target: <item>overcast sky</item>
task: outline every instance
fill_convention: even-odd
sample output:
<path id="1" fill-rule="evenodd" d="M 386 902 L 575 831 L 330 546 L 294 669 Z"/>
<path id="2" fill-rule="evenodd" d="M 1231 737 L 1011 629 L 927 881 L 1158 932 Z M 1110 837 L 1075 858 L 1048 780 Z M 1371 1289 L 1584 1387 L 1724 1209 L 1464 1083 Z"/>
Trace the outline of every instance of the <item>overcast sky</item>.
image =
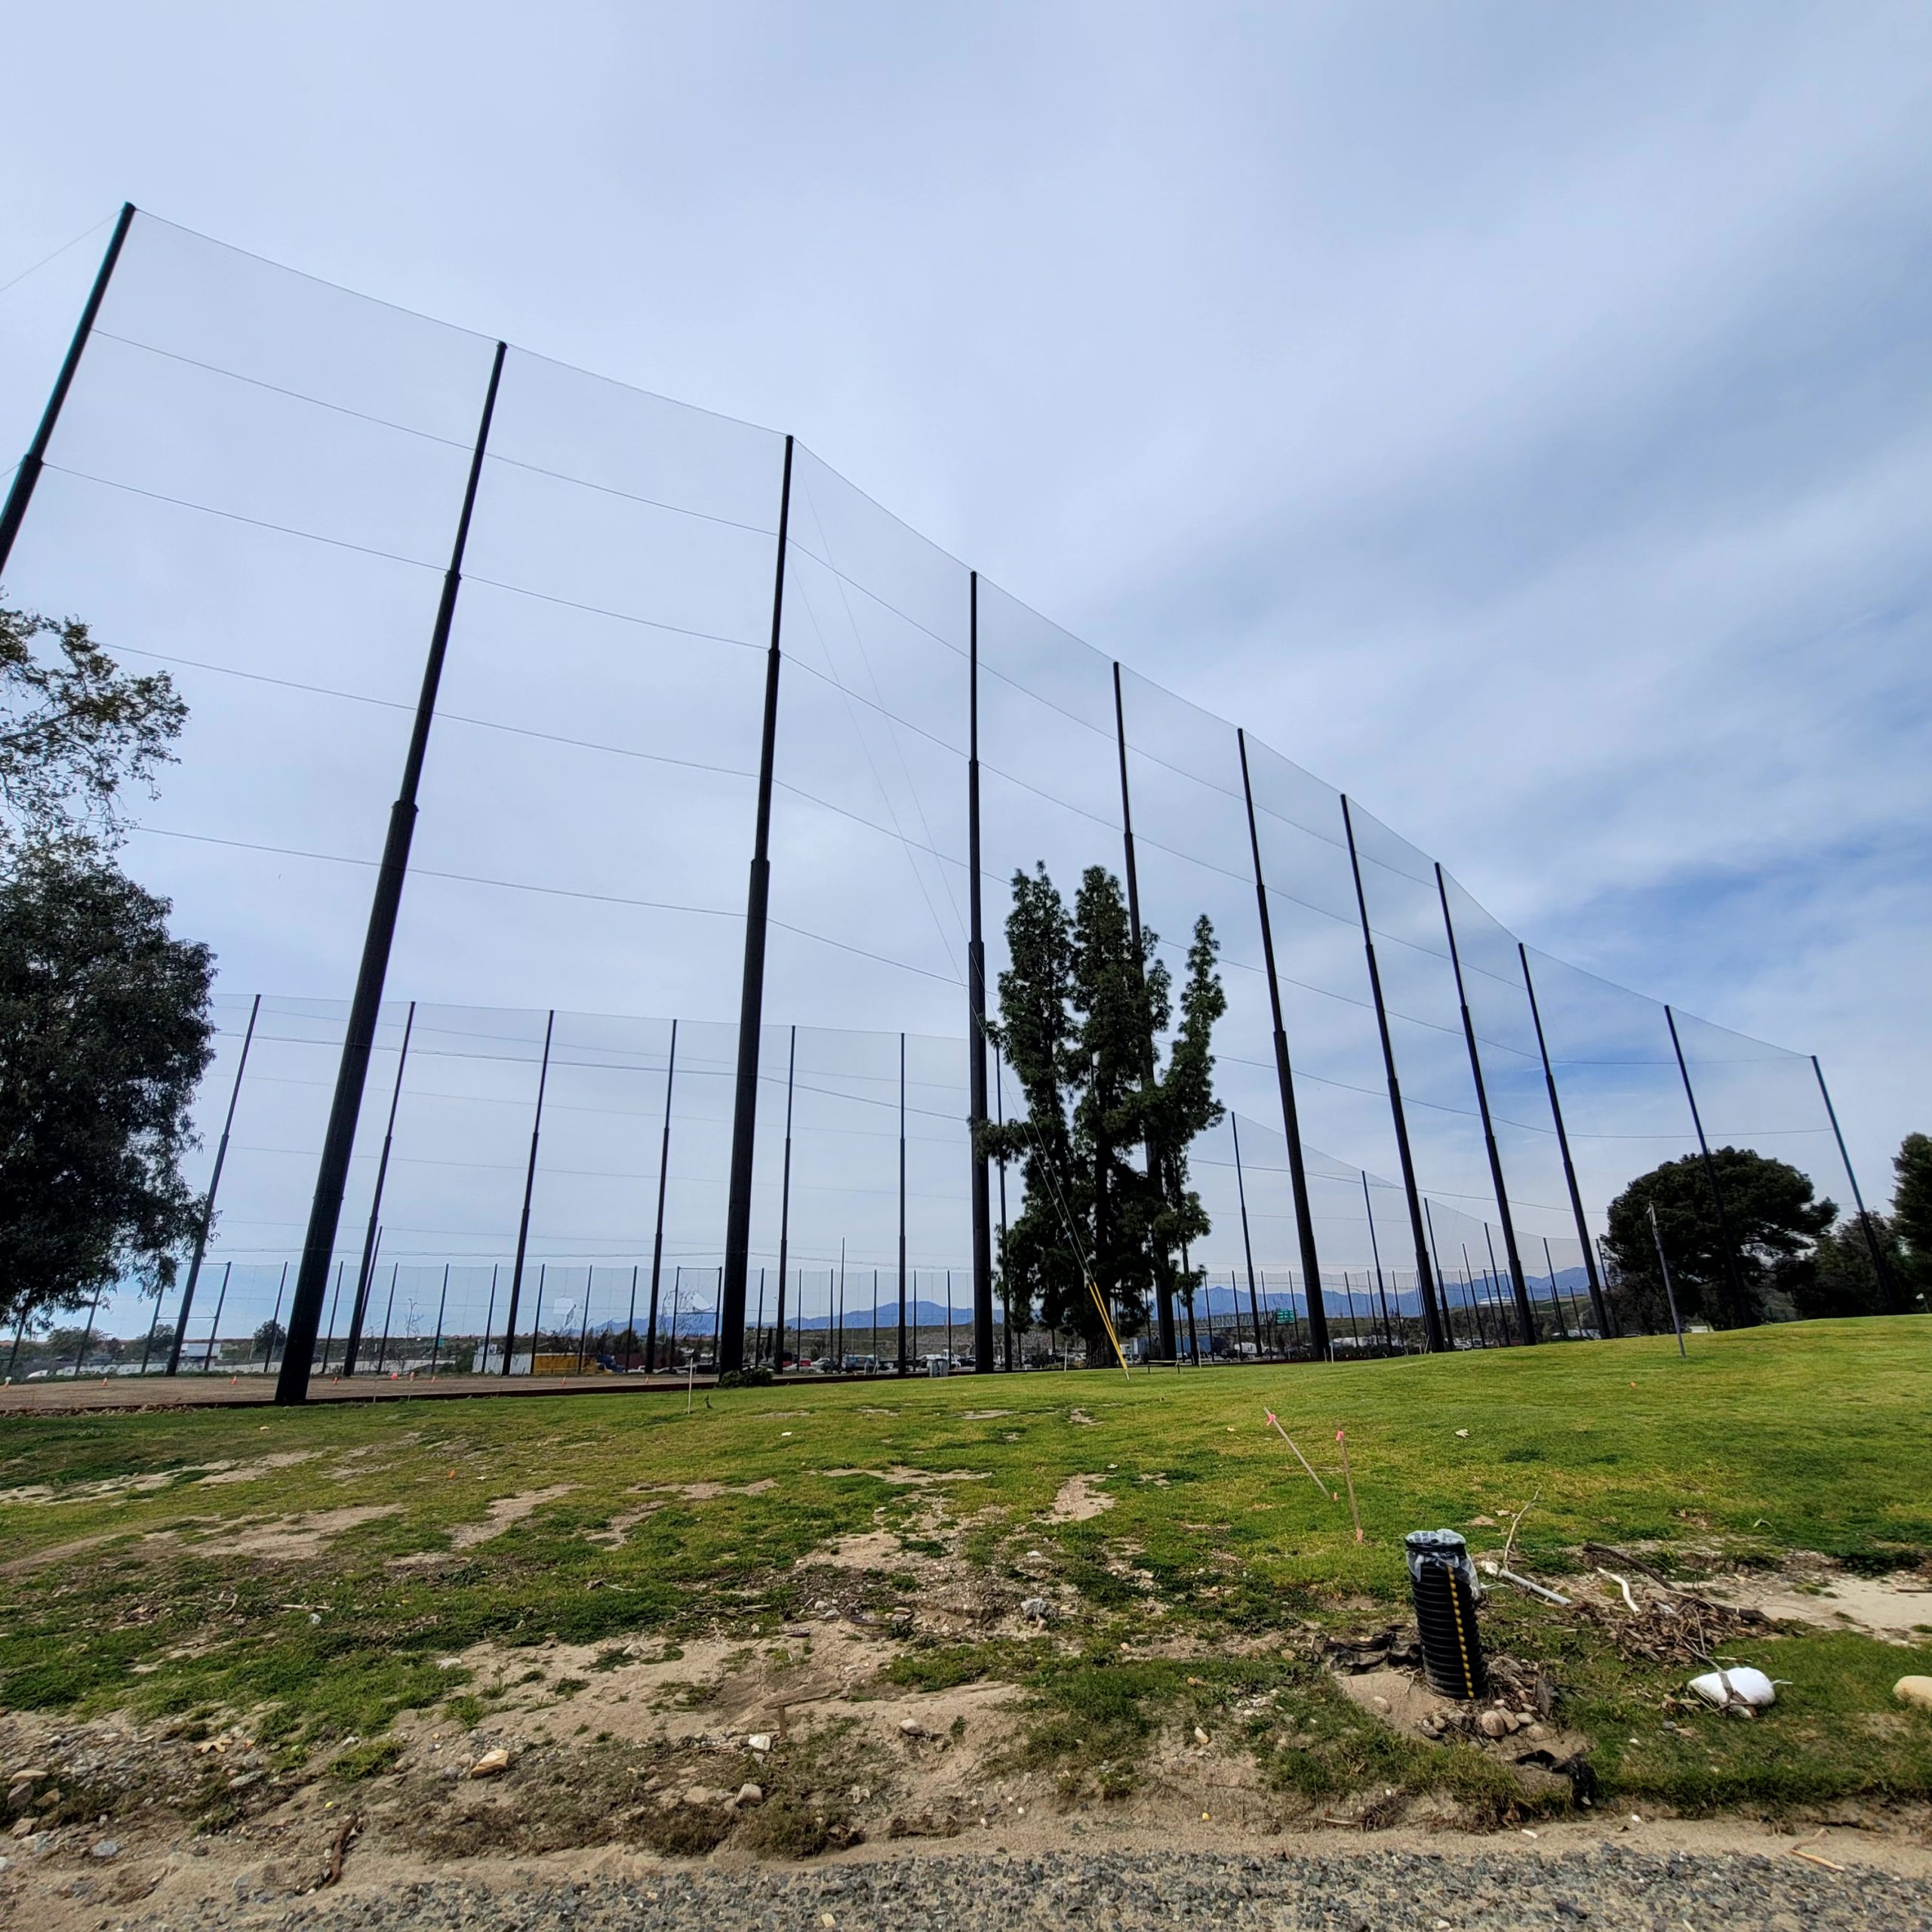
<path id="1" fill-rule="evenodd" d="M 801 438 L 906 520 L 1099 648 L 1257 732 L 1428 848 L 1531 943 L 1728 1024 L 1824 1057 L 1869 1189 L 1882 1195 L 1899 1135 L 1928 1125 L 1927 675 L 1932 643 L 1932 16 L 1912 5 L 1023 6 L 100 6 L 77 0 L 9 22 L 0 281 L 37 262 L 122 200 L 347 285 Z"/>

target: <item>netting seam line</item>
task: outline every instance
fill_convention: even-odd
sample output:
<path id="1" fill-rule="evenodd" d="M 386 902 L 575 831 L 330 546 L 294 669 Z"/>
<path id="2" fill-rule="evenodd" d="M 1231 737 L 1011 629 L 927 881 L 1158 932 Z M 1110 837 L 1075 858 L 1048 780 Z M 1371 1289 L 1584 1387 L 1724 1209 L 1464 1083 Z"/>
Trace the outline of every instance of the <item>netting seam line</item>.
<path id="1" fill-rule="evenodd" d="M 279 524 L 78 470 L 49 461 L 42 466 L 48 472 L 227 521 L 429 571 L 441 572 L 445 566 L 342 539 Z"/>
<path id="2" fill-rule="evenodd" d="M 414 865 L 412 875 L 457 883 L 695 915 L 737 920 L 744 915 L 737 911 L 693 906 L 454 872 Z M 149 826 L 134 827 L 136 832 L 321 862 L 374 868 L 380 860 L 281 847 Z M 951 984 L 963 984 L 963 981 L 774 918 L 768 923 L 797 936 L 904 971 Z"/>
<path id="3" fill-rule="evenodd" d="M 294 526 L 285 525 L 48 462 L 45 469 L 72 478 L 220 519 L 303 540 L 440 574 L 445 566 Z M 727 635 L 709 632 L 604 607 L 590 605 L 526 586 L 465 572 L 464 585 L 485 587 L 629 624 L 697 640 L 761 651 L 766 647 Z"/>
<path id="4" fill-rule="evenodd" d="M 438 723 L 451 723 L 605 754 L 745 780 L 755 777 L 751 771 L 632 747 L 585 740 L 438 709 Z M 279 677 L 275 675 L 118 644 L 113 647 L 116 655 L 136 655 L 152 661 L 189 668 L 341 701 L 413 713 L 414 703 Z"/>
<path id="5" fill-rule="evenodd" d="M 832 569 L 841 587 L 841 598 L 854 644 L 869 681 L 883 709 L 883 691 L 846 593 L 848 579 L 830 563 L 831 546 L 808 476 L 802 480 L 805 502 L 826 552 L 826 568 Z M 918 788 L 914 781 L 896 731 L 888 731 L 888 740 L 928 846 L 937 844 Z M 932 915 L 949 962 L 958 967 L 962 985 L 965 979 L 964 958 L 955 954 L 954 946 L 932 905 L 923 878 L 915 864 L 912 867 Z M 961 946 L 969 938 L 967 919 L 959 906 L 949 875 L 941 875 L 941 881 Z M 836 675 L 836 665 L 826 645 L 808 589 L 801 586 L 814 629 L 826 652 L 828 667 Z M 880 788 L 897 835 L 903 848 L 911 844 L 901 826 L 897 808 L 881 781 Z M 879 776 L 876 763 L 872 758 L 870 748 L 857 732 L 854 718 L 855 734 L 859 735 L 876 780 Z M 955 654 L 964 660 L 968 654 L 964 651 Z"/>
<path id="6" fill-rule="evenodd" d="M 877 760 L 852 709 L 853 693 L 838 675 L 835 663 L 817 616 L 810 584 L 804 573 L 800 573 L 797 592 L 826 663 L 828 679 L 844 700 L 847 720 L 869 770 L 879 795 L 894 822 L 894 832 L 933 923 L 949 964 L 961 964 L 959 983 L 964 984 L 963 963 L 955 961 L 952 940 L 940 918 L 922 872 L 911 855 L 911 847 L 899 824 L 897 808 L 881 774 Z M 869 677 L 872 674 L 848 602 L 846 608 L 847 623 Z M 801 488 L 808 508 L 815 518 L 817 514 L 808 485 Z M 955 924 L 960 923 L 958 907 L 949 890 L 949 901 L 952 908 Z M 906 772 L 903 755 L 899 755 L 899 761 L 909 789 L 912 789 L 909 774 Z M 888 728 L 888 735 L 898 755 L 897 735 Z M 877 708 L 890 719 L 881 701 Z M 875 691 L 878 688 L 876 677 L 871 678 Z M 929 825 L 925 826 L 928 841 L 931 835 Z"/>
<path id="7" fill-rule="evenodd" d="M 20 272 L 5 283 L 0 283 L 0 296 L 5 294 L 119 218 L 118 208 L 28 268 Z M 97 325 L 94 334 L 100 333 Z"/>
<path id="8" fill-rule="evenodd" d="M 385 415 L 373 415 L 365 410 L 353 410 L 344 401 L 331 401 L 327 396 L 312 396 L 306 390 L 289 388 L 281 383 L 272 383 L 260 375 L 245 375 L 242 371 L 182 353 L 179 349 L 165 349 L 153 342 L 142 342 L 134 336 L 117 336 L 112 329 L 96 326 L 94 336 L 153 355 L 231 380 L 293 401 L 303 401 L 314 410 L 328 410 L 334 415 L 347 415 L 358 423 L 371 423 L 375 429 L 390 429 L 401 437 L 420 437 L 423 442 L 436 442 L 445 448 L 469 453 L 469 444 L 456 437 L 445 437 L 433 429 L 417 429 L 414 423 L 398 423 Z M 667 503 L 660 497 L 644 497 L 637 491 L 620 489 L 613 483 L 600 483 L 592 477 L 574 476 L 567 469 L 552 469 L 545 463 L 534 463 L 518 456 L 506 456 L 485 451 L 485 463 L 501 463 L 509 469 L 522 469 L 531 475 L 548 478 L 554 483 L 572 483 L 575 487 L 641 505 L 649 510 L 664 510 L 672 516 L 689 516 L 708 524 L 720 524 L 728 529 L 740 529 L 754 537 L 773 537 L 776 532 L 734 516 L 719 516 L 715 510 L 698 510 L 683 503 Z M 609 380 L 605 376 L 596 380 Z"/>

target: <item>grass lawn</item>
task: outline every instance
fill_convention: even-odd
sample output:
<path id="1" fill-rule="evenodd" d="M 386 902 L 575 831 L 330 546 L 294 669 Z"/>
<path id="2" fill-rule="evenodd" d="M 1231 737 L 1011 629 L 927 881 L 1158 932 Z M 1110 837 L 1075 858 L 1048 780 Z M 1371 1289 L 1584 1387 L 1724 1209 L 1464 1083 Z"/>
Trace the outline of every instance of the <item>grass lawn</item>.
<path id="1" fill-rule="evenodd" d="M 245 1720 L 288 1777 L 385 1768 L 384 1732 L 406 1710 L 478 1721 L 494 1697 L 448 1660 L 476 1648 L 770 1638 L 838 1590 L 841 1607 L 895 1644 L 882 1691 L 1006 1679 L 1026 1692 L 1008 1761 L 1052 1772 L 1067 1800 L 1131 1790 L 1156 1738 L 1199 1724 L 1239 1740 L 1285 1804 L 1366 1789 L 1450 1792 L 1480 1810 L 1521 1800 L 1506 1770 L 1478 1749 L 1401 1737 L 1341 1693 L 1315 1657 L 1321 1634 L 1359 1634 L 1407 1617 L 1403 1533 L 1444 1524 L 1494 1549 L 1505 1532 L 1484 1525 L 1538 1497 L 1518 1537 L 1518 1568 L 1572 1576 L 1586 1541 L 1633 1547 L 1672 1575 L 1778 1565 L 1802 1551 L 1871 1574 L 1932 1566 L 1932 1324 L 1909 1317 L 1695 1337 L 1687 1361 L 1666 1339 L 1323 1367 L 1004 1377 L 700 1393 L 641 1395 L 17 1419 L 0 1423 L 0 1708 L 89 1717 L 115 1711 L 196 1729 Z M 1490 1646 L 1548 1674 L 1609 1798 L 1698 1810 L 1932 1797 L 1932 1715 L 1902 1711 L 1890 1694 L 1899 1675 L 1932 1672 L 1932 1595 L 1916 1647 L 1795 1625 L 1740 1635 L 1723 1654 L 1788 1681 L 1776 1708 L 1749 1724 L 1666 1706 L 1690 1670 L 1626 1655 L 1598 1620 L 1571 1617 L 1498 1586 L 1482 1612 Z M 986 1618 L 937 1627 L 918 1614 L 924 1584 L 940 1574 L 983 1586 Z M 1270 1406 L 1338 1494 L 1326 1501 L 1263 1419 Z M 1354 1541 L 1334 1436 L 1345 1426 L 1364 1537 Z M 876 1560 L 830 1570 L 817 1560 L 854 1535 L 876 1539 Z M 1036 1634 L 1015 1635 L 1014 1607 L 1037 1594 L 1055 1606 Z"/>

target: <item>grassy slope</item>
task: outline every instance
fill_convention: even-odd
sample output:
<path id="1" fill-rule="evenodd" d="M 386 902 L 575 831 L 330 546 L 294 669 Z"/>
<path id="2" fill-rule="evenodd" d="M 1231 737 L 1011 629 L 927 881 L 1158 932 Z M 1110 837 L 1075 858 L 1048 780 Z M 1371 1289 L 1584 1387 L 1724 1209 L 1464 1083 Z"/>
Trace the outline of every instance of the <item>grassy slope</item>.
<path id="1" fill-rule="evenodd" d="M 1294 1633 L 1303 1620 L 1361 1622 L 1360 1598 L 1402 1601 L 1401 1533 L 1540 1500 L 1518 1543 L 1531 1563 L 1559 1570 L 1578 1541 L 1720 1543 L 1745 1560 L 1800 1548 L 1877 1569 L 1924 1560 L 1932 1540 L 1932 1328 L 1911 1318 L 1697 1337 L 1687 1362 L 1655 1340 L 1270 1371 L 1027 1377 L 718 1394 L 687 1418 L 681 1394 L 20 1420 L 0 1435 L 0 1703 L 188 1715 L 276 1705 L 264 1731 L 289 1743 L 377 1728 L 395 1711 L 448 1697 L 454 1678 L 436 1660 L 469 1644 L 678 1635 L 736 1617 L 768 1630 L 814 1588 L 794 1566 L 841 1533 L 913 1521 L 921 1494 L 863 1473 L 898 1465 L 983 1475 L 952 1494 L 979 1516 L 960 1553 L 1011 1586 L 1020 1551 L 1045 1549 L 1084 1606 L 1052 1646 L 908 1648 L 899 1673 L 912 1682 L 989 1672 L 1032 1682 L 1041 1701 L 1035 1749 L 1075 1758 L 1103 1734 L 1118 1760 L 1162 1718 L 1269 1690 L 1312 1749 L 1257 1723 L 1255 1743 L 1281 1784 L 1311 1791 L 1383 1778 L 1426 1781 L 1423 1749 L 1377 1737 L 1292 1657 L 1202 1663 L 1224 1639 Z M 1739 1645 L 1794 1685 L 1770 1719 L 1753 1726 L 1709 1721 L 1682 1740 L 1657 1730 L 1657 1697 L 1678 1680 L 1626 1666 L 1515 1598 L 1485 1612 L 1492 1640 L 1555 1666 L 1611 1788 L 1691 1804 L 1871 1790 L 1932 1795 L 1932 1724 L 1894 1715 L 1888 1685 L 1905 1669 L 1932 1669 L 1932 1656 L 1823 1633 Z M 227 1553 L 237 1524 L 366 1506 L 393 1506 L 298 1561 Z M 1354 1544 L 1345 1504 L 1324 1501 L 1262 1420 L 1265 1401 L 1328 1476 L 1346 1425 L 1367 1541 Z M 636 1485 L 772 1478 L 768 1491 L 666 1503 L 613 1549 L 588 1537 L 641 1501 Z M 483 1521 L 492 1500 L 565 1483 L 575 1486 L 493 1541 L 452 1552 L 451 1530 Z M 1189 1663 L 1121 1663 L 1119 1645 L 1152 1632 L 1149 1595 L 1122 1579 L 1128 1564 L 1152 1574 L 1163 1633 L 1196 1639 Z M 1069 1475 L 1104 1472 L 1117 1506 L 1091 1521 L 1038 1522 Z M 297 1451 L 312 1459 L 222 1484 L 196 1466 Z M 881 1612 L 911 1580 L 874 1580 Z"/>

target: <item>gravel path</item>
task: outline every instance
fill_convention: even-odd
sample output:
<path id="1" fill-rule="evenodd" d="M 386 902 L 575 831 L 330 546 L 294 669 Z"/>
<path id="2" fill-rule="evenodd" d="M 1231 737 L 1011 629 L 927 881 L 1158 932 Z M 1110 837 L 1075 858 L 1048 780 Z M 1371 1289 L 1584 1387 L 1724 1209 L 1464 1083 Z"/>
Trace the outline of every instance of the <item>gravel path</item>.
<path id="1" fill-rule="evenodd" d="M 414 1883 L 380 1897 L 346 1890 L 297 1902 L 210 1901 L 192 1912 L 119 1918 L 127 1932 L 242 1927 L 317 1932 L 899 1932 L 1048 1928 L 1117 1932 L 1188 1923 L 1287 1932 L 1511 1932 L 1595 1924 L 1620 1932 L 1845 1932 L 1932 1927 L 1932 1881 L 1857 1866 L 1834 1873 L 1792 1859 L 1740 1855 L 1651 1854 L 1602 1847 L 1546 1859 L 1480 1855 L 1454 1858 L 1384 1851 L 1328 1858 L 1101 1853 L 1052 1857 L 931 1857 L 790 1870 L 678 1869 L 645 1878 L 494 1887 L 453 1880 Z"/>

